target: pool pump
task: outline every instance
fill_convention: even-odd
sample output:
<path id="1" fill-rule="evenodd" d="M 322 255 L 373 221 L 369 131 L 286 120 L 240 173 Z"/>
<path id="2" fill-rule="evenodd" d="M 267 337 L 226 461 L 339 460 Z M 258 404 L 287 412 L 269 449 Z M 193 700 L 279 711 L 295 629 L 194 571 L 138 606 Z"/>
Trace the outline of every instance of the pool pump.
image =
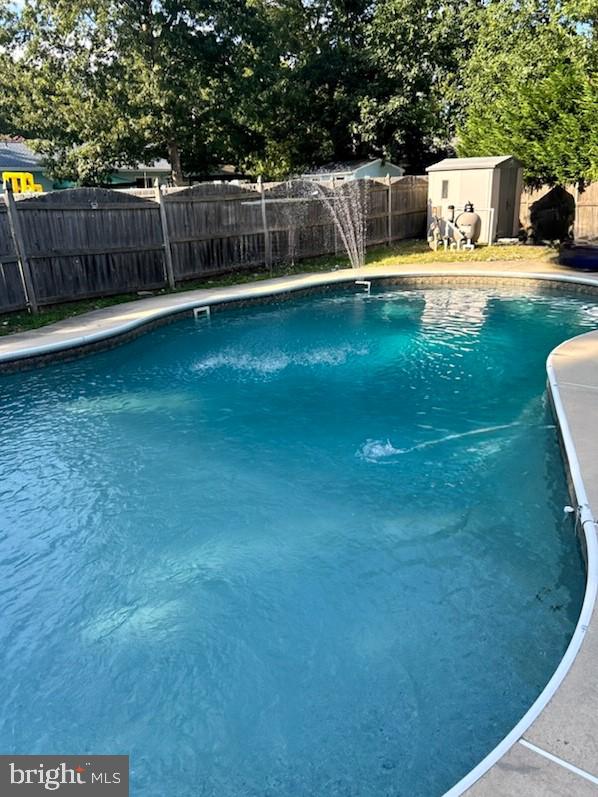
<path id="1" fill-rule="evenodd" d="M 448 205 L 448 217 L 433 216 L 428 235 L 428 241 L 431 248 L 436 251 L 441 243 L 445 250 L 452 249 L 466 249 L 470 250 L 475 248 L 475 243 L 479 238 L 481 226 L 481 218 L 475 211 L 472 202 L 466 202 L 461 212 L 455 216 L 455 205 Z"/>

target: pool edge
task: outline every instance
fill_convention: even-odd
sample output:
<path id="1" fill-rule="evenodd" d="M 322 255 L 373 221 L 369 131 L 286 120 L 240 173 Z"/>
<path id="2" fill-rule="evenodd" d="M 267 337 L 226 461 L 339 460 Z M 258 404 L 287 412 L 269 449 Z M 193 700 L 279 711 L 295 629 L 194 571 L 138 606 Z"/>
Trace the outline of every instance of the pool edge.
<path id="1" fill-rule="evenodd" d="M 233 304 L 294 294 L 298 292 L 352 283 L 358 279 L 370 279 L 374 281 L 393 279 L 406 282 L 410 280 L 453 280 L 459 278 L 505 281 L 509 280 L 520 281 L 566 283 L 598 290 L 598 279 L 578 277 L 558 269 L 546 271 L 493 270 L 489 268 L 428 268 L 408 270 L 400 267 L 364 267 L 359 269 L 350 269 L 270 279 L 251 283 L 162 295 L 114 305 L 77 316 L 30 331 L 0 337 L 0 373 L 43 365 L 62 359 L 81 356 L 124 343 L 158 325 L 172 321 L 176 316 L 190 314 L 199 307 Z"/>
<path id="2" fill-rule="evenodd" d="M 581 610 L 573 635 L 557 668 L 541 693 L 521 719 L 491 752 L 459 781 L 445 793 L 442 797 L 457 797 L 466 794 L 476 797 L 497 796 L 511 794 L 510 786 L 503 792 L 500 781 L 512 778 L 507 772 L 497 772 L 488 782 L 488 791 L 484 786 L 476 787 L 514 747 L 519 742 L 532 753 L 528 764 L 532 763 L 538 755 L 571 772 L 579 771 L 592 778 L 591 783 L 598 784 L 598 775 L 578 767 L 543 747 L 538 747 L 524 737 L 542 715 L 544 720 L 550 710 L 550 703 L 564 683 L 580 653 L 591 626 L 598 593 L 598 525 L 588 497 L 573 435 L 567 413 L 563 404 L 557 371 L 554 361 L 556 353 L 562 353 L 568 345 L 582 338 L 592 337 L 596 345 L 596 354 L 598 359 L 598 331 L 591 331 L 562 342 L 549 353 L 546 364 L 548 391 L 561 440 L 564 463 L 574 496 L 579 519 L 578 526 L 581 530 L 586 568 L 586 583 Z M 531 780 L 526 786 L 525 797 L 543 797 L 546 792 L 541 782 L 535 783 Z M 530 779 L 534 779 L 544 763 L 541 758 L 536 760 L 538 769 L 530 774 Z M 521 762 L 517 762 L 513 767 L 521 767 Z M 593 628 L 598 621 L 598 616 L 594 620 Z"/>

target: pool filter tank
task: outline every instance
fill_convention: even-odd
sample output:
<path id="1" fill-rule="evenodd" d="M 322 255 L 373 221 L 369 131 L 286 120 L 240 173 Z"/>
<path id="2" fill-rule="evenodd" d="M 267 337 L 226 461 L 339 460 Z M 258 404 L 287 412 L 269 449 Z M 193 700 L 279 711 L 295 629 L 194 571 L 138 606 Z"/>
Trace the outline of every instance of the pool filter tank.
<path id="1" fill-rule="evenodd" d="M 481 219 L 479 215 L 474 212 L 474 208 L 471 202 L 465 203 L 463 212 L 458 215 L 455 220 L 455 226 L 457 229 L 466 240 L 468 245 L 473 245 L 479 238 L 481 226 Z"/>
<path id="2" fill-rule="evenodd" d="M 434 215 L 428 234 L 428 241 L 431 248 L 437 250 L 440 245 L 444 245 L 444 249 L 473 249 L 480 235 L 481 225 L 481 218 L 474 210 L 472 202 L 466 202 L 462 211 L 456 215 L 454 205 L 448 205 L 448 214 L 446 218 Z"/>

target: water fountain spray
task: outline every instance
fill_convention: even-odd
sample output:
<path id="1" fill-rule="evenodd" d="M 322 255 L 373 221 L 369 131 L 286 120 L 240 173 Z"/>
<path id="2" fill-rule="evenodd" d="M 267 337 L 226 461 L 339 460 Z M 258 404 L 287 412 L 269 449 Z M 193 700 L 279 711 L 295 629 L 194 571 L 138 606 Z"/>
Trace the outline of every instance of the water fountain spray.
<path id="1" fill-rule="evenodd" d="M 248 205 L 261 204 L 265 216 L 265 207 L 272 204 L 281 205 L 288 229 L 288 252 L 289 262 L 294 263 L 298 248 L 299 232 L 305 222 L 309 225 L 307 209 L 310 203 L 319 203 L 334 229 L 346 252 L 352 267 L 357 269 L 365 264 L 367 223 L 367 188 L 364 180 L 352 180 L 339 183 L 332 179 L 332 184 L 324 182 L 299 180 L 291 180 L 269 192 L 270 196 L 263 196 L 260 200 L 242 203 Z"/>

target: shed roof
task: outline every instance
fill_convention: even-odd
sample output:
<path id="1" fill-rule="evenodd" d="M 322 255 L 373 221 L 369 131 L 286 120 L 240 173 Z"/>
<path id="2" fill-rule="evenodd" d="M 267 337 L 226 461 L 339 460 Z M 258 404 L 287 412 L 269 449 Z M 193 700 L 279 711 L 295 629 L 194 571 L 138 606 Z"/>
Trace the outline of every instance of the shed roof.
<path id="1" fill-rule="evenodd" d="M 426 172 L 447 171 L 474 169 L 491 169 L 504 164 L 508 161 L 512 161 L 514 165 L 519 165 L 519 161 L 512 156 L 506 155 L 501 156 L 461 158 L 447 158 L 426 168 Z"/>

